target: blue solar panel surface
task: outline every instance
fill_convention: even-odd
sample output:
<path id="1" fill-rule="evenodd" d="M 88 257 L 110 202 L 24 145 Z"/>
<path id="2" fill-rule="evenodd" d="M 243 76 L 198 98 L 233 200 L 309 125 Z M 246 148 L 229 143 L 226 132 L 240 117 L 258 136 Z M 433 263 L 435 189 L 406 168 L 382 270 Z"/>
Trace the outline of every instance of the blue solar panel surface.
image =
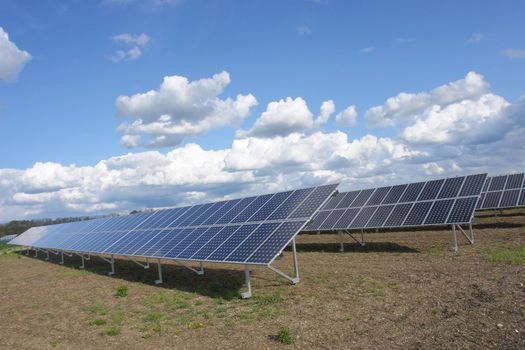
<path id="1" fill-rule="evenodd" d="M 303 231 L 327 231 L 351 229 L 380 228 L 470 223 L 473 213 L 472 203 L 476 203 L 485 184 L 486 174 L 473 175 L 434 180 L 422 182 L 340 193 L 336 196 L 330 199 L 327 203 L 315 216 L 312 224 L 306 227 Z M 512 199 L 516 198 L 516 194 L 512 193 Z"/>
<path id="2" fill-rule="evenodd" d="M 37 248 L 86 253 L 197 261 L 257 264 L 269 264 L 285 247 L 335 191 L 337 184 L 290 191 L 179 208 L 152 211 L 131 215 L 32 228 L 15 239 L 12 243 Z"/>
<path id="3" fill-rule="evenodd" d="M 525 206 L 525 173 L 515 174 L 503 175 L 491 177 L 487 177 L 484 187 L 484 189 L 479 201 L 477 202 L 476 209 L 500 209 L 520 207 Z"/>

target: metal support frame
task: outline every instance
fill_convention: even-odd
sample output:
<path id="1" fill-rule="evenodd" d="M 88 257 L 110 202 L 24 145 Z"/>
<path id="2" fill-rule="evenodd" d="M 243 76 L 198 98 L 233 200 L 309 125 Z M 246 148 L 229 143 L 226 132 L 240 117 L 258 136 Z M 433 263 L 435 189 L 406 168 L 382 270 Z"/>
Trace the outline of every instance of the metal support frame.
<path id="1" fill-rule="evenodd" d="M 35 255 L 33 256 L 38 257 L 38 250 L 39 249 L 35 248 Z"/>
<path id="2" fill-rule="evenodd" d="M 144 268 L 145 269 L 149 269 L 150 267 L 150 265 L 147 258 L 146 260 L 146 264 L 144 264 L 130 257 L 127 257 L 127 259 Z"/>
<path id="3" fill-rule="evenodd" d="M 458 250 L 457 238 L 456 231 L 456 225 L 453 224 L 452 227 L 452 242 L 453 244 L 452 249 L 456 254 Z"/>
<path id="4" fill-rule="evenodd" d="M 114 275 L 115 273 L 115 267 L 114 254 L 113 256 L 112 254 L 110 259 L 107 259 L 101 256 L 99 256 L 101 259 L 107 262 L 111 265 L 111 271 L 107 273 L 109 274 L 107 275 Z"/>
<path id="5" fill-rule="evenodd" d="M 155 280 L 155 284 L 161 284 L 163 283 L 162 268 L 161 261 L 159 258 L 157 262 L 158 267 L 158 271 L 159 279 Z"/>
<path id="6" fill-rule="evenodd" d="M 467 240 L 471 245 L 474 244 L 474 233 L 472 227 L 472 223 L 469 223 L 469 231 L 468 235 L 467 233 L 459 224 L 455 224 L 451 225 L 452 227 L 452 242 L 453 244 L 452 249 L 456 254 L 458 250 L 457 236 L 456 229 L 456 226 L 463 235 L 464 235 Z"/>
<path id="7" fill-rule="evenodd" d="M 252 295 L 251 283 L 250 278 L 250 270 L 249 265 L 245 265 L 245 271 L 244 269 L 245 279 L 245 283 L 247 290 L 246 292 L 241 293 L 241 297 L 244 299 L 247 299 L 251 297 Z"/>
<path id="8" fill-rule="evenodd" d="M 469 242 L 470 244 L 474 244 L 474 234 L 472 229 L 472 225 L 473 224 L 469 223 L 469 234 L 466 233 L 460 225 L 457 225 L 458 229 L 462 232 L 465 237 Z"/>
<path id="9" fill-rule="evenodd" d="M 50 259 L 49 251 L 47 250 L 45 250 L 46 254 L 46 256 L 45 260 L 47 261 L 51 260 Z"/>
<path id="10" fill-rule="evenodd" d="M 192 268 L 192 267 L 185 264 L 179 261 L 175 260 L 175 263 L 180 266 L 184 267 L 192 271 L 198 275 L 203 275 L 204 273 L 203 264 L 204 263 L 200 262 L 200 268 L 199 270 Z"/>
<path id="11" fill-rule="evenodd" d="M 340 247 L 340 252 L 344 252 L 344 250 L 343 233 L 349 234 L 348 235 L 363 248 L 365 246 L 364 235 L 364 229 L 361 229 L 361 240 L 359 240 L 348 230 L 341 231 L 343 230 L 338 231 Z"/>
<path id="12" fill-rule="evenodd" d="M 82 260 L 81 266 L 78 268 L 83 269 L 85 268 L 85 260 L 89 260 L 91 259 L 90 255 L 84 256 L 83 254 L 75 253 L 77 255 L 80 257 L 81 257 L 81 262 Z"/>
<path id="13" fill-rule="evenodd" d="M 289 280 L 293 284 L 297 284 L 300 280 L 299 274 L 298 263 L 296 247 L 295 238 L 292 241 L 293 260 L 294 262 L 294 277 L 289 276 L 280 270 L 270 265 L 267 265 L 268 268 L 276 273 L 281 276 Z"/>

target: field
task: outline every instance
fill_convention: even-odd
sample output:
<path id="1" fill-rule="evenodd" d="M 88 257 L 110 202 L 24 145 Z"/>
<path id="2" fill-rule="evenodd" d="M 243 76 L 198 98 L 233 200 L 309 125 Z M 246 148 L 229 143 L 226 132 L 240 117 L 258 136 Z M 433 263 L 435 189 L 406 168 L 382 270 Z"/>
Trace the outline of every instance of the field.
<path id="1" fill-rule="evenodd" d="M 164 264 L 164 284 L 158 286 L 152 283 L 157 277 L 156 265 L 146 270 L 127 260 L 117 260 L 115 276 L 106 276 L 110 265 L 97 258 L 88 261 L 86 270 L 79 270 L 80 258 L 67 258 L 64 266 L 58 264 L 58 256 L 52 256 L 51 261 L 44 261 L 42 252 L 37 259 L 3 247 L 0 251 L 0 348 L 11 349 L 85 348 L 90 349 L 110 348 L 121 349 L 156 348 L 199 349 L 272 348 L 375 349 L 379 348 L 428 349 L 469 348 L 525 349 L 525 210 L 511 210 L 495 216 L 493 212 L 478 213 L 474 223 L 476 242 L 472 247 L 458 232 L 459 254 L 451 253 L 450 231 L 443 229 L 372 233 L 366 235 L 367 245 L 363 248 L 347 238 L 344 253 L 338 252 L 337 235 L 299 235 L 297 243 L 301 282 L 294 287 L 266 268 L 254 268 L 252 282 L 254 297 L 248 300 L 238 299 L 243 287 L 243 270 L 231 265 L 205 265 L 205 276 L 198 276 L 183 267 Z M 285 272 L 292 272 L 292 253 L 286 250 L 283 258 L 274 263 Z"/>

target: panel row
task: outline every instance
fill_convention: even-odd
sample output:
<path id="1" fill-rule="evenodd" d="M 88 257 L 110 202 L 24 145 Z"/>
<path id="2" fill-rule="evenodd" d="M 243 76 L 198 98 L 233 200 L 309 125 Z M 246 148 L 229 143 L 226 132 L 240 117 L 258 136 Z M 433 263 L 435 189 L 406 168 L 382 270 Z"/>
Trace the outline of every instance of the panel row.
<path id="1" fill-rule="evenodd" d="M 454 199 L 394 204 L 356 208 L 329 210 L 324 210 L 319 212 L 314 219 L 312 224 L 305 229 L 305 231 L 327 231 L 345 229 L 363 229 L 384 228 L 408 226 L 418 226 L 448 224 L 455 224 L 470 223 L 478 197 L 474 196 Z"/>
<path id="2" fill-rule="evenodd" d="M 109 233 L 101 232 L 82 235 L 78 234 L 64 240 L 59 231 L 48 234 L 49 239 L 43 240 L 33 247 L 83 253 L 104 254 L 196 261 L 238 263 L 261 264 L 269 264 L 274 259 L 305 224 L 306 220 L 296 221 L 233 225 L 190 228 L 154 230 L 134 230 L 126 232 L 117 231 Z M 36 234 L 45 227 L 31 228 L 27 233 L 31 235 Z M 51 246 L 45 243 L 49 240 L 62 240 L 61 244 Z"/>
<path id="3" fill-rule="evenodd" d="M 328 210 L 354 208 L 365 206 L 385 205 L 442 199 L 479 195 L 485 182 L 486 173 L 467 176 L 434 180 L 426 182 L 422 182 L 369 189 L 340 193 L 329 201 L 321 210 Z"/>
<path id="4" fill-rule="evenodd" d="M 519 174 L 504 175 L 493 177 L 488 177 L 485 183 L 483 192 L 477 204 L 476 209 L 499 209 L 519 207 L 525 206 L 525 176 L 524 172 Z"/>
<path id="5" fill-rule="evenodd" d="M 32 228 L 15 239 L 12 243 L 31 247 L 79 252 L 142 256 L 160 258 L 205 261 L 216 261 L 265 264 L 269 262 L 304 225 L 335 191 L 336 184 L 260 196 L 172 209 L 160 210 L 125 216 L 98 219 Z"/>

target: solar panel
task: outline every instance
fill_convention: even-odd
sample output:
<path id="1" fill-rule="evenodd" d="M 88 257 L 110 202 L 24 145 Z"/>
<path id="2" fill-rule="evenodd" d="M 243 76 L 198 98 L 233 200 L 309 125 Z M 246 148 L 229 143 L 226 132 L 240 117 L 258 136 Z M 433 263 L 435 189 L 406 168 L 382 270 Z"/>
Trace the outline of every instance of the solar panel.
<path id="1" fill-rule="evenodd" d="M 312 224 L 306 227 L 303 231 L 326 231 L 387 228 L 399 227 L 471 223 L 473 211 L 472 203 L 476 204 L 485 183 L 486 174 L 477 174 L 475 175 L 465 176 L 421 182 L 341 193 L 327 203 L 315 216 Z M 512 198 L 517 197 L 514 192 Z"/>
<path id="2" fill-rule="evenodd" d="M 204 262 L 220 262 L 269 265 L 314 214 L 333 194 L 337 185 L 322 186 L 251 197 L 178 208 L 151 211 L 137 214 L 32 228 L 15 239 L 10 243 L 37 248 L 91 254 L 118 255 L 133 257 L 156 258 Z"/>
<path id="3" fill-rule="evenodd" d="M 484 189 L 479 201 L 477 202 L 476 209 L 500 209 L 513 208 L 525 206 L 524 200 L 523 199 L 525 191 L 525 173 L 515 174 L 503 175 L 491 177 L 487 177 L 484 187 Z"/>

